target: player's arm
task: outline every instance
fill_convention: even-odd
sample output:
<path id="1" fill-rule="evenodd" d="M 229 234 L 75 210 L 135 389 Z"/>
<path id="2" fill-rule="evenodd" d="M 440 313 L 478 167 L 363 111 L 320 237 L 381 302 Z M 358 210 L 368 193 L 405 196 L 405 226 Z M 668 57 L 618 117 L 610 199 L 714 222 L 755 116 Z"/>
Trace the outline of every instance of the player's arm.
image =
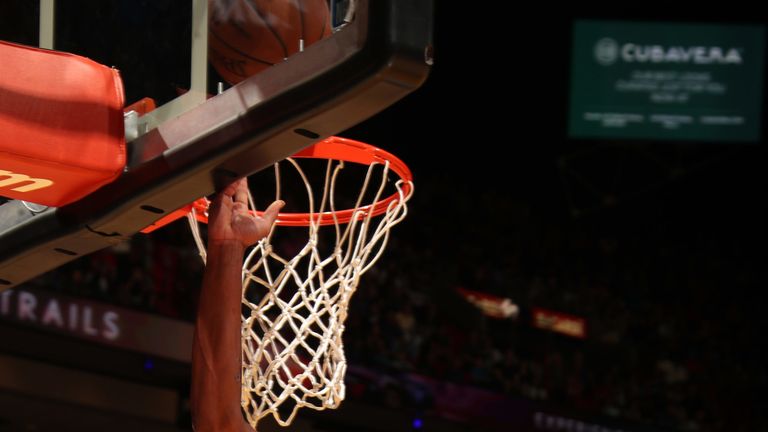
<path id="1" fill-rule="evenodd" d="M 275 202 L 267 209 L 262 217 L 253 216 L 247 212 L 247 184 L 245 179 L 232 184 L 216 197 L 209 212 L 208 256 L 200 299 L 193 343 L 191 407 L 195 432 L 239 432 L 252 430 L 241 414 L 241 268 L 245 248 L 266 236 L 269 232 L 283 203 Z"/>

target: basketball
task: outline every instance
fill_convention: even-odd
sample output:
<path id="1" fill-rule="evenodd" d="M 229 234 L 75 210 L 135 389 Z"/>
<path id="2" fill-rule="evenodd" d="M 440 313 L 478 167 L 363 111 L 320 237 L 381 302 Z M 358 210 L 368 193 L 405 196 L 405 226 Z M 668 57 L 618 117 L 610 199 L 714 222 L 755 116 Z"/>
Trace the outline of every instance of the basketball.
<path id="1" fill-rule="evenodd" d="M 300 51 L 302 42 L 305 47 L 331 35 L 330 17 L 327 0 L 209 0 L 209 58 L 212 64 L 221 77 L 231 84 L 235 84 L 250 76 L 278 63 Z"/>

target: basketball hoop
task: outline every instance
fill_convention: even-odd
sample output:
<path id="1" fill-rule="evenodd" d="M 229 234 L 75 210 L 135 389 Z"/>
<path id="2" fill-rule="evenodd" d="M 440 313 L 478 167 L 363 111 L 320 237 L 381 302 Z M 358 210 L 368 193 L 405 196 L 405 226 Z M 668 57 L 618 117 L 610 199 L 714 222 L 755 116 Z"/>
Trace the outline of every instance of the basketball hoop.
<path id="1" fill-rule="evenodd" d="M 358 285 L 360 278 L 381 256 L 389 238 L 390 229 L 403 220 L 407 213 L 407 203 L 413 192 L 412 176 L 407 166 L 392 154 L 364 143 L 333 137 L 318 143 L 285 160 L 300 175 L 309 200 L 308 212 L 299 213 L 279 213 L 276 225 L 284 227 L 306 227 L 306 243 L 290 256 L 282 257 L 273 243 L 276 228 L 249 252 L 243 264 L 242 296 L 245 313 L 242 320 L 243 385 L 241 403 L 249 422 L 254 428 L 260 419 L 271 414 L 282 427 L 290 424 L 299 408 L 306 407 L 319 410 L 338 407 L 345 395 L 344 379 L 346 366 L 342 337 L 350 299 Z M 346 209 L 336 209 L 341 172 L 347 162 L 368 167 L 353 206 Z M 306 158 L 327 160 L 321 198 L 316 206 L 312 185 L 298 161 Z M 201 254 L 205 260 L 205 249 L 197 221 L 207 222 L 207 202 L 199 200 L 190 209 L 188 219 Z M 277 195 L 279 199 L 281 178 L 279 164 L 275 164 Z M 392 173 L 400 178 L 393 181 Z"/>

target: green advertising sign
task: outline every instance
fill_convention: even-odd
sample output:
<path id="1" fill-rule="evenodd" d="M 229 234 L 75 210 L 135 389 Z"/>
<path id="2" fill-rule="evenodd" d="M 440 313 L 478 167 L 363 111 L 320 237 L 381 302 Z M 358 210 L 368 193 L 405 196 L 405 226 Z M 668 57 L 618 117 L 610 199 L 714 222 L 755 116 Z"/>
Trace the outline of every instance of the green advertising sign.
<path id="1" fill-rule="evenodd" d="M 716 25 L 606 21 L 578 21 L 574 24 L 569 121 L 569 135 L 576 138 L 629 138 L 670 140 L 755 141 L 760 140 L 764 43 L 764 28 L 759 26 Z"/>

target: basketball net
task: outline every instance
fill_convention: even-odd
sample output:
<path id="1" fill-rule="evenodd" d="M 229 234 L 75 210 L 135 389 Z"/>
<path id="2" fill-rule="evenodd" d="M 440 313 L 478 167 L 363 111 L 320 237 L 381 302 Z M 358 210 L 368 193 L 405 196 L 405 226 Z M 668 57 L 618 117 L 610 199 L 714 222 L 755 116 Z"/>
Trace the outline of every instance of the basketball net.
<path id="1" fill-rule="evenodd" d="M 387 244 L 391 228 L 403 220 L 407 213 L 407 202 L 414 191 L 408 168 L 392 155 L 361 143 L 333 138 L 335 144 L 368 146 L 367 150 L 386 154 L 387 161 L 378 157 L 371 161 L 353 208 L 339 211 L 335 206 L 339 175 L 346 162 L 329 159 L 326 167 L 321 201 L 316 206 L 312 187 L 296 158 L 289 158 L 275 165 L 278 200 L 280 196 L 280 166 L 287 164 L 297 171 L 303 181 L 309 201 L 308 214 L 279 214 L 277 225 L 306 225 L 306 238 L 306 242 L 294 256 L 280 256 L 272 242 L 276 229 L 255 245 L 247 255 L 242 268 L 242 292 L 243 304 L 242 329 L 243 381 L 241 403 L 249 423 L 255 428 L 260 419 L 271 414 L 280 425 L 287 426 L 292 422 L 299 408 L 306 407 L 318 410 L 337 408 L 345 396 L 344 378 L 347 366 L 342 338 L 350 300 L 358 286 L 361 276 L 378 260 Z M 205 248 L 200 235 L 198 222 L 199 216 L 194 208 L 188 217 L 201 256 L 205 259 Z M 390 182 L 392 160 L 401 165 L 395 169 L 401 178 L 394 182 L 394 194 L 383 199 L 386 187 Z M 255 208 L 253 199 L 249 197 L 251 208 Z"/>

